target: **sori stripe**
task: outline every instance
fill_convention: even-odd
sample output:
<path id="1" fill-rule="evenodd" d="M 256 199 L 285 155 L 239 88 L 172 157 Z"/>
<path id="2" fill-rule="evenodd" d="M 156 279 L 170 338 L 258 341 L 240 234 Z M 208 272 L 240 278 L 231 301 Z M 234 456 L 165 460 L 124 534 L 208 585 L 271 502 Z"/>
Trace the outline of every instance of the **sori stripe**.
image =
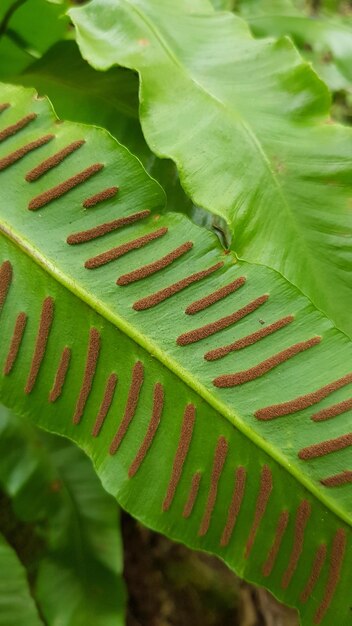
<path id="1" fill-rule="evenodd" d="M 113 187 L 107 188 L 95 194 L 84 200 L 83 205 L 84 208 L 91 208 L 104 201 L 111 198 L 115 197 L 119 190 L 119 187 L 115 186 Z"/>
<path id="2" fill-rule="evenodd" d="M 243 371 L 232 374 L 225 374 L 214 379 L 213 383 L 216 387 L 227 388 L 243 384 L 254 380 L 264 375 L 293 357 L 307 350 L 320 343 L 322 337 L 315 337 L 305 341 L 297 343 L 282 351 L 265 360 L 253 367 Z"/>
<path id="3" fill-rule="evenodd" d="M 141 361 L 137 361 L 133 368 L 131 381 L 125 410 L 122 421 L 111 443 L 109 451 L 111 455 L 115 454 L 120 446 L 124 437 L 135 414 L 137 407 L 140 394 L 144 379 L 144 367 Z"/>
<path id="4" fill-rule="evenodd" d="M 69 245 L 73 245 L 82 244 L 96 239 L 123 227 L 127 226 L 145 218 L 150 215 L 150 210 L 145 210 L 115 219 L 109 222 L 106 222 L 92 228 L 69 235 L 66 240 Z"/>
<path id="5" fill-rule="evenodd" d="M 266 465 L 264 465 L 261 472 L 260 485 L 259 492 L 257 497 L 254 518 L 245 549 L 245 558 L 248 559 L 250 555 L 256 536 L 262 520 L 265 514 L 266 510 L 273 487 L 273 482 L 271 469 Z"/>
<path id="6" fill-rule="evenodd" d="M 274 567 L 281 545 L 284 536 L 286 531 L 289 520 L 289 512 L 285 510 L 281 512 L 279 518 L 276 529 L 275 534 L 274 541 L 270 549 L 266 560 L 263 566 L 262 572 L 264 577 L 268 577 L 271 573 Z"/>
<path id="7" fill-rule="evenodd" d="M 113 400 L 116 387 L 118 380 L 117 376 L 114 372 L 108 376 L 105 388 L 103 397 L 95 423 L 92 430 L 92 436 L 96 438 L 99 434 L 103 425 Z"/>
<path id="8" fill-rule="evenodd" d="M 53 385 L 49 393 L 49 402 L 55 402 L 61 395 L 66 378 L 67 372 L 69 367 L 71 356 L 71 349 L 66 346 L 63 350 L 60 359 L 54 380 Z"/>
<path id="9" fill-rule="evenodd" d="M 37 210 L 58 199 L 70 191 L 77 186 L 83 183 L 102 170 L 104 166 L 102 164 L 96 163 L 66 180 L 56 186 L 49 189 L 35 197 L 29 202 L 28 207 L 29 210 L 33 211 Z"/>
<path id="10" fill-rule="evenodd" d="M 164 236 L 168 232 L 167 228 L 163 227 L 159 229 L 120 245 L 89 259 L 85 263 L 85 269 L 95 269 L 110 262 L 118 259 L 131 251 L 139 249 Z"/>
<path id="11" fill-rule="evenodd" d="M 329 608 L 334 596 L 340 578 L 342 566 L 346 550 L 347 540 L 346 531 L 343 529 L 339 529 L 336 533 L 334 537 L 330 558 L 329 571 L 327 583 L 322 601 L 314 617 L 314 624 L 320 624 L 324 618 Z"/>
<path id="12" fill-rule="evenodd" d="M 196 301 L 191 304 L 186 308 L 185 312 L 190 315 L 195 314 L 207 308 L 225 298 L 229 295 L 237 290 L 245 284 L 246 278 L 242 276 L 233 281 L 227 285 Z"/>
<path id="13" fill-rule="evenodd" d="M 329 407 L 323 409 L 312 415 L 311 420 L 317 422 L 324 421 L 333 418 L 342 414 L 352 409 L 352 398 L 348 399 L 340 402 Z"/>
<path id="14" fill-rule="evenodd" d="M 223 262 L 220 262 L 207 269 L 195 273 L 172 284 L 150 295 L 139 300 L 133 304 L 133 310 L 145 310 L 155 306 L 186 288 L 194 283 L 204 279 L 219 269 L 223 266 Z"/>
<path id="15" fill-rule="evenodd" d="M 24 312 L 20 312 L 16 319 L 15 325 L 8 353 L 6 359 L 3 371 L 4 375 L 9 375 L 13 368 L 17 358 L 22 341 L 26 326 L 27 322 L 27 316 Z"/>
<path id="16" fill-rule="evenodd" d="M 198 495 L 202 474 L 199 470 L 193 474 L 193 475 L 189 492 L 188 497 L 183 510 L 183 514 L 182 514 L 185 519 L 188 519 L 191 515 Z"/>
<path id="17" fill-rule="evenodd" d="M 0 312 L 1 312 L 7 297 L 10 286 L 12 281 L 13 273 L 13 269 L 11 263 L 7 260 L 2 263 L 0 267 Z"/>
<path id="18" fill-rule="evenodd" d="M 287 316 L 257 331 L 239 339 L 228 345 L 211 350 L 204 355 L 204 358 L 209 361 L 217 360 L 225 356 L 234 351 L 241 350 L 259 341 L 283 328 L 289 324 L 294 320 L 294 316 Z"/>
<path id="19" fill-rule="evenodd" d="M 269 296 L 265 294 L 252 301 L 244 307 L 233 313 L 232 314 L 205 325 L 201 327 L 187 332 L 181 335 L 177 339 L 177 345 L 184 346 L 194 343 L 208 337 L 234 324 L 260 307 L 268 300 Z"/>
<path id="20" fill-rule="evenodd" d="M 36 119 L 37 115 L 35 113 L 31 113 L 17 121 L 16 123 L 8 126 L 0 131 L 0 142 L 1 142 L 16 134 L 30 123 Z"/>
<path id="21" fill-rule="evenodd" d="M 196 410 L 194 404 L 188 404 L 186 407 L 184 412 L 180 435 L 169 482 L 166 495 L 163 502 L 162 508 L 164 512 L 169 510 L 175 495 L 176 490 L 182 474 L 183 467 L 187 457 L 192 437 L 196 415 Z"/>
<path id="22" fill-rule="evenodd" d="M 245 491 L 247 472 L 245 467 L 239 466 L 235 472 L 235 479 L 233 493 L 228 512 L 226 523 L 221 537 L 220 544 L 223 547 L 227 546 L 230 541 L 241 507 Z"/>
<path id="23" fill-rule="evenodd" d="M 262 420 L 269 420 L 288 415 L 305 409 L 319 402 L 331 394 L 347 385 L 352 383 L 352 372 L 315 391 L 296 398 L 287 402 L 276 404 L 260 409 L 255 412 L 255 418 Z"/>
<path id="24" fill-rule="evenodd" d="M 43 301 L 38 331 L 33 355 L 30 370 L 24 390 L 26 394 L 30 394 L 34 387 L 45 353 L 50 332 L 54 316 L 54 301 L 52 297 L 47 297 Z"/>
<path id="25" fill-rule="evenodd" d="M 100 343 L 101 343 L 99 331 L 94 327 L 90 329 L 88 347 L 84 372 L 80 390 L 73 417 L 73 422 L 76 426 L 79 424 L 83 415 L 86 403 L 91 390 L 96 369 L 100 350 Z"/>
<path id="26" fill-rule="evenodd" d="M 316 458 L 324 456 L 344 449 L 352 445 L 352 433 L 348 433 L 333 439 L 326 440 L 317 444 L 313 444 L 300 450 L 298 455 L 301 460 L 307 461 Z"/>
<path id="27" fill-rule="evenodd" d="M 148 277 L 166 268 L 190 250 L 193 246 L 193 242 L 186 242 L 163 257 L 157 260 L 145 265 L 119 277 L 116 283 L 120 286 L 125 286 Z"/>
<path id="28" fill-rule="evenodd" d="M 83 140 L 79 140 L 73 142 L 53 155 L 43 161 L 38 165 L 26 174 L 25 179 L 28 182 L 33 182 L 40 178 L 46 173 L 53 168 L 57 166 L 68 156 L 84 145 L 85 141 Z"/>
<path id="29" fill-rule="evenodd" d="M 339 487 L 347 485 L 352 483 L 352 470 L 345 470 L 342 472 L 325 478 L 320 481 L 324 486 L 333 488 L 334 487 Z"/>
<path id="30" fill-rule="evenodd" d="M 23 146 L 12 152 L 6 156 L 0 159 L 0 171 L 4 170 L 21 159 L 28 154 L 33 151 L 45 145 L 54 138 L 54 135 L 48 134 L 33 141 Z"/>
<path id="31" fill-rule="evenodd" d="M 198 533 L 199 536 L 204 536 L 208 531 L 210 524 L 212 514 L 215 506 L 218 489 L 218 485 L 224 466 L 228 450 L 228 441 L 222 436 L 220 436 L 217 442 L 215 451 L 212 471 L 208 496 L 205 510 Z"/>
<path id="32" fill-rule="evenodd" d="M 154 391 L 152 415 L 148 426 L 146 434 L 140 447 L 128 471 L 128 475 L 131 479 L 136 474 L 147 454 L 152 444 L 160 423 L 164 402 L 164 389 L 162 383 L 156 383 L 154 387 Z"/>
<path id="33" fill-rule="evenodd" d="M 317 548 L 314 558 L 311 571 L 308 580 L 304 589 L 300 597 L 301 603 L 306 603 L 311 596 L 318 581 L 327 556 L 327 547 L 324 543 Z"/>
<path id="34" fill-rule="evenodd" d="M 305 532 L 307 524 L 311 514 L 311 505 L 307 500 L 303 500 L 298 507 L 296 516 L 294 534 L 293 545 L 288 565 L 283 576 L 281 585 L 283 589 L 287 589 L 296 570 L 301 555 L 303 550 Z"/>

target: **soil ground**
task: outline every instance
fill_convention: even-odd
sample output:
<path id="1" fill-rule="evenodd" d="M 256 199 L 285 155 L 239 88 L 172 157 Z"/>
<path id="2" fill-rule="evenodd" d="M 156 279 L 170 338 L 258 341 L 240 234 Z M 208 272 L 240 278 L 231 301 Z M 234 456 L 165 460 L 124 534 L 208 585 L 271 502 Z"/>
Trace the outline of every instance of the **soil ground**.
<path id="1" fill-rule="evenodd" d="M 218 559 L 209 555 L 191 550 L 143 527 L 124 512 L 122 519 L 122 526 L 125 556 L 124 575 L 128 589 L 128 607 L 127 626 L 298 626 L 299 622 L 295 612 L 282 606 L 266 590 L 259 590 L 241 581 Z"/>

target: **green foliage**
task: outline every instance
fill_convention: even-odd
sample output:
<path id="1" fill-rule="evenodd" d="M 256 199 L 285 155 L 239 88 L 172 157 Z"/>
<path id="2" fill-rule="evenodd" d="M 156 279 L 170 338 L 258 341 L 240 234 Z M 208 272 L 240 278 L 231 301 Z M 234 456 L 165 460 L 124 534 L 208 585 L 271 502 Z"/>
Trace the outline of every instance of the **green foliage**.
<path id="1" fill-rule="evenodd" d="M 215 9 L 224 11 L 227 10 L 233 10 L 235 6 L 235 0 L 211 0 L 212 3 Z"/>
<path id="2" fill-rule="evenodd" d="M 314 68 L 327 84 L 332 92 L 333 96 L 333 104 L 331 112 L 333 118 L 344 123 L 352 123 L 352 76 L 351 72 L 352 62 L 351 51 L 352 32 L 351 9 L 347 3 L 341 2 L 313 2 L 309 3 L 287 0 L 273 0 L 264 3 L 259 0 L 237 0 L 235 10 L 247 20 L 255 36 L 290 36 L 298 47 L 303 57 L 313 64 Z"/>
<path id="3" fill-rule="evenodd" d="M 0 8 L 0 80 L 7 80 L 24 70 L 36 58 L 40 57 L 52 44 L 65 36 L 68 31 L 68 21 L 64 14 L 66 3 L 56 4 L 42 0 L 19 0 L 15 2 L 11 0 L 2 0 Z"/>
<path id="4" fill-rule="evenodd" d="M 138 77 L 134 73 L 122 68 L 113 68 L 105 73 L 97 72 L 83 60 L 74 41 L 60 41 L 50 48 L 42 58 L 32 64 L 20 75 L 13 79 L 27 86 L 34 86 L 40 94 L 47 95 L 55 105 L 56 113 L 64 119 L 96 125 L 107 129 L 115 137 L 133 152 L 138 154 L 143 163 L 147 164 L 148 158 L 153 158 L 146 144 L 140 126 L 138 116 Z"/>
<path id="5" fill-rule="evenodd" d="M 40 626 L 42 623 L 40 619 L 30 592 L 26 575 L 25 570 L 11 546 L 7 543 L 4 537 L 0 533 L 0 622 L 1 626 Z"/>
<path id="6" fill-rule="evenodd" d="M 12 78 L 12 81 L 27 86 L 35 87 L 40 94 L 49 96 L 55 107 L 57 114 L 63 119 L 104 127 L 140 159 L 150 174 L 161 183 L 167 196 L 167 209 L 186 212 L 199 219 L 196 210 L 181 188 L 175 166 L 171 161 L 158 159 L 147 146 L 140 126 L 138 114 L 138 79 L 135 73 L 122 68 L 113 68 L 105 73 L 97 72 L 83 60 L 74 41 L 61 41 L 48 50 L 41 59 L 33 63 L 21 74 Z"/>
<path id="7" fill-rule="evenodd" d="M 245 0 L 242 2 L 238 2 L 236 7 L 239 12 L 248 22 L 254 35 L 261 37 L 281 37 L 287 35 L 291 37 L 306 59 L 312 62 L 315 69 L 332 91 L 339 91 L 343 90 L 351 93 L 352 89 L 352 27 L 351 20 L 341 16 L 322 14 L 314 17 L 299 10 L 289 2 L 263 2 Z"/>
<path id="8" fill-rule="evenodd" d="M 230 13 L 215 12 L 207 0 L 195 3 L 167 0 L 161 5 L 156 1 L 119 0 L 110 3 L 105 0 L 94 0 L 83 7 L 71 9 L 69 13 L 76 26 L 77 40 L 84 58 L 97 68 L 106 69 L 117 63 L 138 71 L 140 75 L 141 124 L 150 148 L 159 155 L 172 158 L 177 164 L 182 184 L 195 203 L 224 218 L 233 234 L 233 249 L 240 258 L 274 268 L 300 289 L 343 330 L 351 335 L 352 291 L 350 287 L 351 263 L 351 159 L 352 131 L 332 123 L 329 117 L 330 96 L 326 87 L 308 65 L 304 63 L 288 39 L 272 42 L 252 39 L 245 22 Z M 178 36 L 173 35 L 175 22 L 178 26 Z"/>
<path id="9" fill-rule="evenodd" d="M 74 123 L 58 123 L 46 101 L 19 87 L 1 86 L 0 134 L 0 400 L 29 420 L 21 421 L 3 411 L 0 415 L 0 484 L 10 497 L 14 515 L 35 537 L 35 549 L 24 532 L 25 556 L 2 523 L 0 529 L 16 548 L 25 570 L 8 544 L 0 542 L 0 567 L 12 569 L 16 581 L 0 589 L 0 613 L 13 605 L 12 588 L 24 601 L 9 615 L 20 626 L 24 608 L 28 623 L 67 626 L 111 626 L 123 623 L 124 596 L 116 505 L 104 492 L 85 455 L 64 439 L 38 434 L 31 422 L 74 441 L 88 453 L 106 490 L 143 523 L 191 546 L 217 554 L 243 578 L 268 587 L 279 599 L 299 609 L 303 626 L 351 625 L 351 517 L 351 342 L 333 323 L 351 335 L 351 131 L 331 121 L 329 90 L 283 35 L 289 35 L 334 94 L 333 115 L 347 119 L 351 77 L 350 25 L 338 3 L 275 0 L 265 3 L 255 0 L 96 0 L 72 11 L 80 51 L 70 37 L 63 4 L 53 5 L 41 0 L 6 2 L 0 9 L 0 77 L 49 96 L 59 116 Z M 256 38 L 281 36 L 280 41 L 253 39 L 246 24 L 228 10 L 244 15 Z M 45 169 L 46 160 L 69 146 L 68 152 Z M 227 250 L 200 223 L 219 234 Z M 38 175 L 27 175 L 40 164 Z M 143 212 L 129 222 L 125 217 Z M 185 191 L 180 187 L 176 162 Z M 341 11 L 332 18 L 326 11 Z"/>
<path id="10" fill-rule="evenodd" d="M 47 625 L 82 626 L 93 624 L 100 626 L 119 626 L 124 624 L 124 588 L 122 580 L 122 558 L 118 522 L 118 511 L 115 503 L 104 491 L 86 456 L 68 441 L 58 437 L 41 434 L 27 420 L 23 422 L 1 407 L 0 418 L 0 486 L 10 496 L 14 518 L 18 520 L 18 525 L 6 521 L 4 506 L 0 523 L 19 552 L 31 582 L 31 592 Z M 7 576 L 7 566 L 1 560 L 0 624 L 4 626 L 36 625 L 40 622 L 32 606 L 34 601 L 26 596 L 26 575 L 13 550 L 4 546 L 0 552 L 1 558 L 9 560 L 8 567 L 13 567 L 13 580 Z"/>
<path id="11" fill-rule="evenodd" d="M 47 103 L 36 98 L 33 91 L 3 86 L 2 101 L 12 104 L 2 112 L 2 129 L 34 112 L 38 116 L 2 143 L 1 189 L 7 190 L 0 200 L 2 284 L 3 307 L 0 320 L 2 335 L 0 391 L 3 402 L 43 427 L 71 438 L 89 454 L 106 489 L 128 510 L 146 524 L 192 546 L 218 554 L 243 577 L 269 588 L 286 603 L 299 607 L 304 625 L 329 623 L 332 615 L 339 615 L 340 626 L 349 626 L 349 570 L 352 556 L 350 535 L 351 507 L 348 483 L 332 488 L 325 481 L 349 468 L 349 412 L 322 423 L 309 418 L 318 411 L 349 398 L 350 377 L 324 397 L 318 394 L 313 408 L 304 402 L 277 419 L 263 420 L 262 409 L 318 390 L 350 373 L 351 342 L 283 277 L 268 268 L 237 261 L 233 253 L 225 254 L 216 238 L 180 214 L 160 211 L 166 199 L 159 185 L 148 176 L 137 159 L 102 130 L 72 123 L 57 124 Z M 144 218 L 77 245 L 72 235 L 145 210 Z M 27 173 L 64 147 L 80 140 L 86 141 L 59 164 L 31 183 Z M 184 315 L 190 304 L 243 277 L 247 281 L 233 293 L 196 313 Z M 208 336 L 187 344 L 190 332 L 230 315 L 253 302 L 246 316 L 212 328 Z M 252 345 L 216 360 L 204 359 L 204 354 L 255 332 Z M 312 571 L 316 554 L 321 555 L 326 545 L 326 560 L 309 599 L 300 600 Z M 236 526 L 230 533 L 234 477 L 238 486 L 247 477 Z M 275 539 L 278 520 L 288 520 L 274 567 L 264 567 Z M 103 164 L 105 168 L 70 189 L 56 186 L 96 164 Z M 20 148 L 52 133 L 56 138 L 11 163 Z M 29 317 L 17 353 L 14 349 L 14 327 L 21 313 Z M 116 191 L 120 192 L 91 208 L 82 207 L 88 198 L 105 189 Z M 336 439 L 341 450 L 317 455 L 314 445 L 325 441 L 328 448 Z M 213 382 L 235 372 L 235 383 L 226 388 Z M 7 261 L 12 264 L 12 280 L 6 291 Z M 196 497 L 191 514 L 187 508 L 190 491 Z M 294 355 L 283 351 L 299 346 L 308 348 Z M 141 247 L 119 248 L 138 238 Z M 304 537 L 297 539 L 297 528 L 302 528 L 306 525 Z M 71 355 L 67 370 L 59 366 Z M 157 232 L 159 238 L 139 240 Z M 266 328 L 278 331 L 261 337 Z M 212 268 L 208 276 L 194 274 Z M 274 323 L 285 320 L 280 331 Z M 297 557 L 297 540 L 303 545 Z M 191 488 L 200 480 L 198 493 Z"/>

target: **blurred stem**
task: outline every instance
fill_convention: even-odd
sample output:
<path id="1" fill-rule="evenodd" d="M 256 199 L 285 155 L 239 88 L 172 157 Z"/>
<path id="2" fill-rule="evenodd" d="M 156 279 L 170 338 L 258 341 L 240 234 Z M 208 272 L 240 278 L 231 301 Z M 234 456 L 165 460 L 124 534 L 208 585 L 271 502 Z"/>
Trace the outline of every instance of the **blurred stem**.
<path id="1" fill-rule="evenodd" d="M 33 61 L 37 60 L 40 56 L 40 54 L 32 48 L 30 44 L 20 35 L 10 28 L 8 28 L 5 34 L 7 38 L 11 40 L 14 44 L 29 56 Z"/>
<path id="2" fill-rule="evenodd" d="M 8 25 L 15 12 L 28 0 L 16 0 L 8 9 L 5 14 L 1 22 L 0 23 L 0 38 L 6 33 Z"/>
<path id="3" fill-rule="evenodd" d="M 319 0 L 312 0 L 311 3 L 311 10 L 313 15 L 317 15 L 319 13 L 321 6 L 321 1 Z"/>

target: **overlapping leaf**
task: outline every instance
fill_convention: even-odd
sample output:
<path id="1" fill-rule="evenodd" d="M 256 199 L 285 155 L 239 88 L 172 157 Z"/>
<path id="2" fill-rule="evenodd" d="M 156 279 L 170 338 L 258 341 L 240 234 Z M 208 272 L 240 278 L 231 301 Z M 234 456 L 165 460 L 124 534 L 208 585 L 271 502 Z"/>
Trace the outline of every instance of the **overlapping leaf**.
<path id="1" fill-rule="evenodd" d="M 34 601 L 31 595 L 25 570 L 12 547 L 6 541 L 4 537 L 0 534 L 0 622 L 1 626 L 40 626 L 43 624 L 39 617 Z"/>
<path id="2" fill-rule="evenodd" d="M 225 218 L 233 233 L 233 247 L 239 257 L 274 268 L 299 288 L 342 329 L 351 334 L 351 317 L 349 313 L 352 303 L 351 275 L 352 267 L 351 160 L 352 131 L 332 123 L 328 116 L 330 103 L 328 90 L 286 39 L 275 42 L 254 40 L 244 22 L 232 14 L 213 10 L 207 0 L 195 3 L 151 0 L 95 0 L 83 7 L 69 10 L 76 27 L 77 40 L 83 55 L 95 67 L 103 70 L 117 63 L 137 70 L 140 74 L 141 121 L 146 138 L 152 150 L 176 161 L 184 187 L 195 203 Z"/>
<path id="3" fill-rule="evenodd" d="M 0 417 L 0 482 L 2 489 L 10 496 L 13 512 L 19 521 L 30 526 L 33 539 L 30 543 L 28 537 L 20 537 L 21 529 L 16 530 L 17 539 L 26 555 L 26 567 L 31 579 L 32 592 L 47 625 L 74 626 L 119 626 L 124 624 L 124 605 L 125 593 L 122 578 L 122 553 L 118 522 L 118 510 L 116 504 L 104 491 L 88 459 L 78 448 L 62 438 L 41 434 L 29 422 L 20 420 L 1 406 Z M 32 621 L 30 603 L 19 589 L 14 587 L 15 581 L 9 583 L 7 567 L 1 568 L 0 625 L 5 626 L 37 623 Z M 23 618 L 19 618 L 23 600 Z M 22 567 L 22 578 L 26 578 L 25 571 Z M 8 606 L 5 620 L 5 602 Z M 33 549 L 33 541 L 37 543 Z"/>
<path id="4" fill-rule="evenodd" d="M 352 91 L 352 25 L 351 20 L 329 15 L 309 16 L 298 10 L 290 2 L 286 3 L 269 2 L 263 3 L 243 1 L 238 4 L 237 9 L 248 22 L 255 36 L 264 37 L 262 36 L 279 37 L 289 35 L 300 50 L 305 58 L 312 62 L 315 69 L 332 91 Z"/>
<path id="5" fill-rule="evenodd" d="M 68 3 L 56 4 L 42 0 L 25 0 L 18 2 L 11 0 L 2 0 L 0 8 L 0 80 L 10 80 L 13 76 L 22 71 L 45 52 L 51 45 L 65 36 L 68 32 L 68 19 L 63 15 Z"/>
<path id="6" fill-rule="evenodd" d="M 97 72 L 83 60 L 74 41 L 61 41 L 48 50 L 41 59 L 31 65 L 20 75 L 11 77 L 11 81 L 26 86 L 35 87 L 40 95 L 46 95 L 51 99 L 59 116 L 64 119 L 101 126 L 109 130 L 111 134 L 141 160 L 149 173 L 161 183 L 167 196 L 167 209 L 186 212 L 199 219 L 198 214 L 190 201 L 182 190 L 174 163 L 169 160 L 160 160 L 151 152 L 144 139 L 138 116 L 138 78 L 134 73 L 122 68 L 113 68 L 106 73 Z"/>

